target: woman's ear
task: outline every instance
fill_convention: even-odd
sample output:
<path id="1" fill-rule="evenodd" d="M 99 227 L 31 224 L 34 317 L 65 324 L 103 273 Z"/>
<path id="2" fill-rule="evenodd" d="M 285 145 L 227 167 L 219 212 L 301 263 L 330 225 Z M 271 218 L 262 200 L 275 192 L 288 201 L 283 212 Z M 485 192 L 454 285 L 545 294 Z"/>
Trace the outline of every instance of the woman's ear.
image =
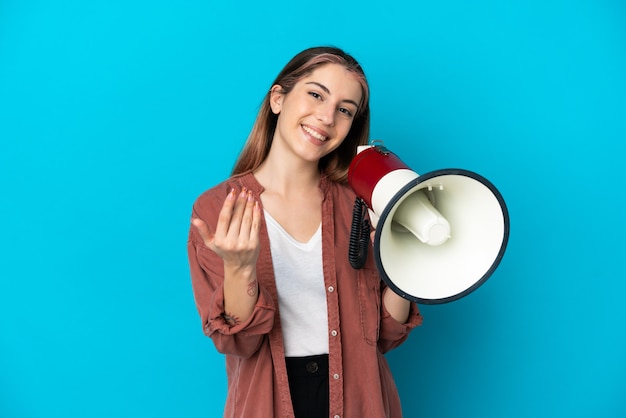
<path id="1" fill-rule="evenodd" d="M 279 114 L 282 108 L 282 102 L 284 97 L 283 88 L 279 85 L 274 85 L 270 91 L 270 104 L 272 112 L 277 115 Z"/>

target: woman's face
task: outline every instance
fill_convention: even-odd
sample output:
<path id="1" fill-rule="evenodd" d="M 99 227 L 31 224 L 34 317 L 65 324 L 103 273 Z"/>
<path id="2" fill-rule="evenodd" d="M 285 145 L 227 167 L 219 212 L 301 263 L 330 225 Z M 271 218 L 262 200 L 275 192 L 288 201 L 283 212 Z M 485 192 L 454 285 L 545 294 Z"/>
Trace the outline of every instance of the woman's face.
<path id="1" fill-rule="evenodd" d="M 285 147 L 296 155 L 308 161 L 315 162 L 338 147 L 348 134 L 362 97 L 361 85 L 354 74 L 340 64 L 325 64 L 297 82 L 288 94 L 281 93 L 282 89 L 278 84 L 272 88 L 270 97 L 272 110 L 278 116 L 277 125 L 273 140 L 273 146 Z"/>

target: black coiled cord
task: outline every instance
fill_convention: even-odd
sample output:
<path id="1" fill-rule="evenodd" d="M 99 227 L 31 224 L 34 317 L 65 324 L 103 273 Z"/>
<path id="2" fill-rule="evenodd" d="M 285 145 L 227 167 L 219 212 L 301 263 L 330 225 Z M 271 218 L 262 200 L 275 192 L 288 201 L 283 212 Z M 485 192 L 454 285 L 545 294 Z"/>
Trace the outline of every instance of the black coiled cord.
<path id="1" fill-rule="evenodd" d="M 363 267 L 367 258 L 368 248 L 370 244 L 370 225 L 368 220 L 364 218 L 364 209 L 366 206 L 364 201 L 359 197 L 357 197 L 354 204 L 349 246 L 349 262 L 354 269 L 359 269 Z"/>

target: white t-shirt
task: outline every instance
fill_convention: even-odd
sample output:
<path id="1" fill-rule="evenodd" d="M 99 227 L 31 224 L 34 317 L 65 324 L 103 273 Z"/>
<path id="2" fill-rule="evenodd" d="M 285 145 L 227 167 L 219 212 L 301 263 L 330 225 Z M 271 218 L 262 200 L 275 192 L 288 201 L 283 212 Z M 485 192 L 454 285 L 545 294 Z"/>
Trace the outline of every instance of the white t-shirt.
<path id="1" fill-rule="evenodd" d="M 285 356 L 290 357 L 297 357 L 322 354 L 328 354 L 328 319 L 326 295 L 323 275 L 322 256 L 321 225 L 311 239 L 305 243 L 298 242 L 282 228 L 280 224 L 265 210 L 265 215 L 269 238 L 278 296 L 281 326 L 284 340 Z"/>

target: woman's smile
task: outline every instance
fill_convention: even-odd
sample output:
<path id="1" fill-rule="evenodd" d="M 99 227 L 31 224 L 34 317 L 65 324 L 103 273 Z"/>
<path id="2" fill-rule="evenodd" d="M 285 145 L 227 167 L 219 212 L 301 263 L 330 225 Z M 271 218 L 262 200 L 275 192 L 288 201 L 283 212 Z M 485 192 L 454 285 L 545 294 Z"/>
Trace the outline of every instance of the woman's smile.
<path id="1" fill-rule="evenodd" d="M 301 124 L 302 128 L 304 131 L 315 139 L 320 140 L 318 141 L 325 142 L 329 138 L 326 132 L 325 132 L 304 124 Z"/>

